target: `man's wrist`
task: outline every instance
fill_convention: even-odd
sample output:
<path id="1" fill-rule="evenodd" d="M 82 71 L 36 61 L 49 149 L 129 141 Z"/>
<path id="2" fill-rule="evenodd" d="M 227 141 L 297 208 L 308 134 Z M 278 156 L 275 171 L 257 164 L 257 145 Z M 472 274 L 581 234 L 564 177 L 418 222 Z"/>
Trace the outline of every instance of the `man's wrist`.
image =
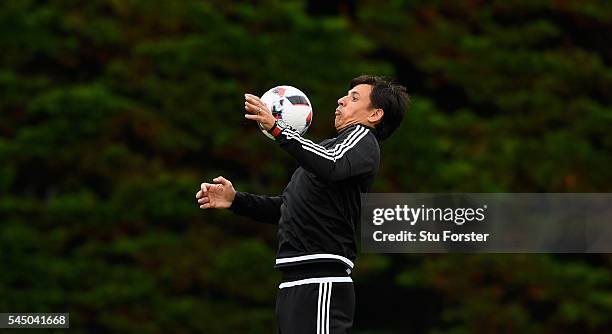
<path id="1" fill-rule="evenodd" d="M 237 191 L 234 193 L 234 197 L 232 200 L 229 207 L 227 208 L 232 211 L 233 211 L 240 208 L 243 203 L 242 202 L 243 198 L 241 193 Z"/>
<path id="2" fill-rule="evenodd" d="M 277 120 L 269 130 L 267 130 L 272 136 L 276 138 L 282 131 L 281 125 L 280 127 L 279 124 L 279 120 Z"/>

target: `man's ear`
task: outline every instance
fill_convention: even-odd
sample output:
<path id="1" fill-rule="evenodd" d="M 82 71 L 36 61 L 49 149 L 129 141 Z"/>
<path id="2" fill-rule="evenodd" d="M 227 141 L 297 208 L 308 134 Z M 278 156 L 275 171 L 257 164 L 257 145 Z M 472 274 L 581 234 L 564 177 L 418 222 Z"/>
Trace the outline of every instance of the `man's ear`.
<path id="1" fill-rule="evenodd" d="M 378 124 L 382 119 L 384 115 L 384 110 L 380 108 L 375 108 L 368 117 L 368 121 L 373 124 Z"/>

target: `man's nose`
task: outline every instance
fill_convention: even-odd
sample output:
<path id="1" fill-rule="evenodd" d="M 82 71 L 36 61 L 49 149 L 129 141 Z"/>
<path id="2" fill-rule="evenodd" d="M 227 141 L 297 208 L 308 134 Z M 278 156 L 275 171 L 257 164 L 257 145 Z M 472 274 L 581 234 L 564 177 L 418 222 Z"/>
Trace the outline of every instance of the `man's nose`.
<path id="1" fill-rule="evenodd" d="M 339 98 L 337 102 L 339 106 L 340 105 L 344 107 L 344 97 L 340 97 L 342 98 Z"/>

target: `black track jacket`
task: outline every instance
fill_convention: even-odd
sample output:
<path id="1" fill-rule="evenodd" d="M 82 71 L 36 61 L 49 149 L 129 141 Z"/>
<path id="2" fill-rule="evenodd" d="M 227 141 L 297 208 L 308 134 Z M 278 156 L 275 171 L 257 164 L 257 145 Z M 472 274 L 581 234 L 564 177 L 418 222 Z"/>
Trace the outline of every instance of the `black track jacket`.
<path id="1" fill-rule="evenodd" d="M 357 124 L 341 130 L 336 138 L 327 139 L 317 144 L 300 136 L 295 130 L 279 121 L 270 131 L 277 143 L 295 159 L 300 166 L 293 174 L 290 181 L 280 196 L 267 196 L 238 192 L 230 208 L 233 212 L 263 222 L 278 224 L 278 236 L 279 244 L 275 267 L 280 267 L 315 262 L 339 262 L 351 269 L 357 253 L 356 240 L 356 227 L 360 219 L 360 193 L 368 192 L 379 169 L 380 151 L 378 142 L 371 128 Z"/>

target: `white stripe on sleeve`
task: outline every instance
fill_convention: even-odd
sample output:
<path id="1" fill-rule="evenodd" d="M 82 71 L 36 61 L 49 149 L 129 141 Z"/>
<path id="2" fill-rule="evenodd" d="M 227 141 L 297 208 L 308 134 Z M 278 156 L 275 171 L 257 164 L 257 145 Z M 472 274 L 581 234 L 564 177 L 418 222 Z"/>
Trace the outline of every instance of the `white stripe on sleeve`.
<path id="1" fill-rule="evenodd" d="M 343 141 L 342 143 L 338 144 L 332 149 L 326 149 L 326 148 L 300 136 L 297 132 L 287 129 L 284 131 L 288 139 L 294 139 L 301 143 L 303 148 L 320 156 L 329 160 L 335 161 L 343 156 L 348 150 L 356 145 L 369 131 L 368 129 L 360 125 L 358 125 Z"/>

